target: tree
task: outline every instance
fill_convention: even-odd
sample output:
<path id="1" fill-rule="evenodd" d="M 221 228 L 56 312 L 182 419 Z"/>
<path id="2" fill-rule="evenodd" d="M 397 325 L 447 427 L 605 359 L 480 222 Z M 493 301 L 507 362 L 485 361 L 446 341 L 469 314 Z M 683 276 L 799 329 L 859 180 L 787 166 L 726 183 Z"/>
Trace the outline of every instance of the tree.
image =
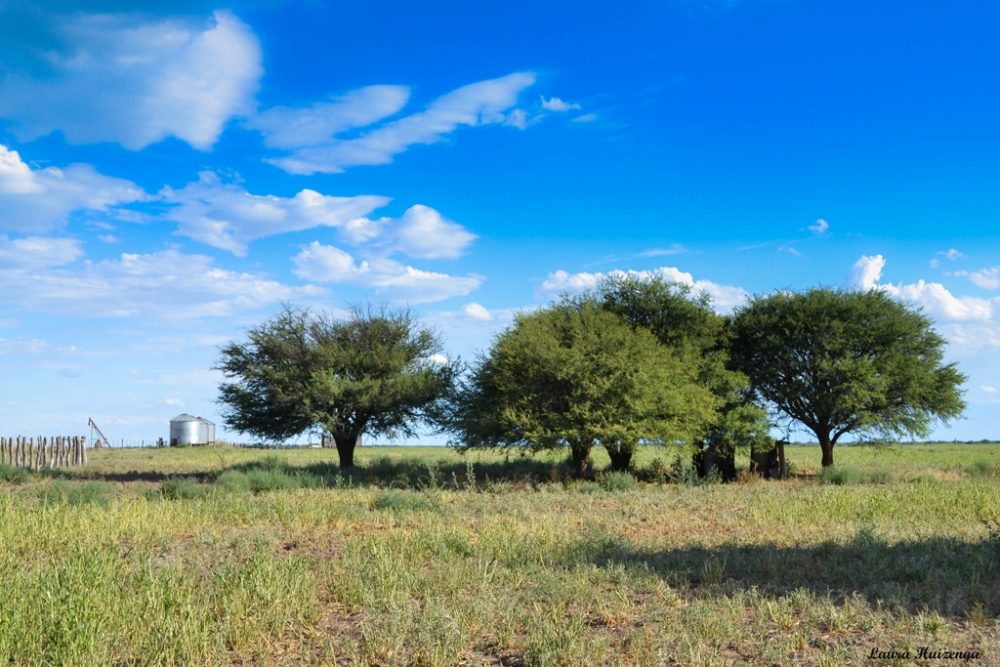
<path id="1" fill-rule="evenodd" d="M 656 275 L 647 278 L 623 274 L 612 274 L 597 285 L 596 294 L 603 308 L 619 314 L 634 326 L 648 329 L 664 345 L 674 349 L 684 349 L 697 358 L 699 380 L 719 398 L 719 405 L 717 418 L 700 443 L 696 443 L 695 459 L 700 462 L 707 451 L 711 453 L 714 463 L 726 478 L 736 478 L 735 457 L 737 449 L 767 450 L 775 445 L 769 434 L 770 424 L 766 410 L 754 402 L 747 375 L 729 367 L 732 332 L 731 322 L 713 310 L 710 296 L 704 292 L 694 293 L 689 285 L 666 280 Z"/>
<path id="2" fill-rule="evenodd" d="M 442 348 L 439 334 L 421 325 L 410 311 L 370 307 L 353 307 L 346 318 L 338 320 L 327 314 L 315 315 L 288 307 L 276 317 L 248 331 L 246 342 L 225 345 L 218 367 L 231 382 L 220 385 L 220 399 L 225 423 L 234 430 L 267 439 L 282 440 L 316 427 L 333 436 L 342 468 L 352 468 L 355 443 L 362 432 L 372 435 L 412 435 L 427 406 L 439 398 L 452 381 L 453 368 L 432 359 Z"/>
<path id="3" fill-rule="evenodd" d="M 718 400 L 697 381 L 697 360 L 663 346 L 646 330 L 633 328 L 619 316 L 600 308 L 594 300 L 564 300 L 546 309 L 518 315 L 513 325 L 497 336 L 488 355 L 481 357 L 469 376 L 456 389 L 441 420 L 445 428 L 459 435 L 459 447 L 506 447 L 523 446 L 533 450 L 569 447 L 577 476 L 585 475 L 593 445 L 605 445 L 615 470 L 626 470 L 638 441 L 663 442 L 698 438 L 711 420 Z"/>
<path id="4" fill-rule="evenodd" d="M 802 292 L 782 291 L 754 298 L 735 313 L 733 361 L 750 379 L 754 393 L 784 419 L 798 422 L 815 434 L 822 449 L 822 466 L 834 465 L 833 448 L 848 433 L 860 438 L 914 436 L 925 437 L 934 419 L 948 420 L 959 417 L 965 406 L 960 386 L 966 379 L 953 364 L 942 364 L 945 340 L 934 331 L 930 319 L 878 290 L 857 291 L 817 288 Z"/>

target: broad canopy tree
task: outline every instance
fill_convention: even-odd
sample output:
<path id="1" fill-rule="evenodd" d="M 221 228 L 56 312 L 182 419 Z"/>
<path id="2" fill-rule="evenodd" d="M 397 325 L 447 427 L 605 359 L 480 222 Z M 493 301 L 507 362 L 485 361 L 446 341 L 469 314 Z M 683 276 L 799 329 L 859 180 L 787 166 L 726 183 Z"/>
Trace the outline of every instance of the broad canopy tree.
<path id="1" fill-rule="evenodd" d="M 882 290 L 854 291 L 820 288 L 799 292 L 782 291 L 754 298 L 734 314 L 733 364 L 750 378 L 754 393 L 782 417 L 799 423 L 815 434 L 822 449 L 822 466 L 834 465 L 833 447 L 847 434 L 863 438 L 911 436 L 925 437 L 934 419 L 948 420 L 959 417 L 965 406 L 960 386 L 966 379 L 953 364 L 943 364 L 945 340 L 935 332 L 928 317 L 887 296 Z"/>
<path id="2" fill-rule="evenodd" d="M 234 430 L 269 440 L 283 440 L 317 427 L 334 437 L 342 469 L 352 467 L 356 440 L 362 432 L 373 436 L 413 435 L 415 425 L 423 418 L 425 409 L 442 395 L 453 380 L 453 366 L 436 362 L 433 357 L 443 349 L 439 334 L 421 325 L 410 311 L 369 306 L 353 308 L 344 320 L 289 307 L 272 319 L 247 331 L 247 341 L 230 343 L 223 348 L 218 367 L 230 381 L 219 386 L 225 424 Z"/>
<path id="3" fill-rule="evenodd" d="M 439 420 L 443 429 L 459 436 L 459 447 L 526 447 L 533 450 L 569 447 L 577 476 L 585 475 L 593 446 L 602 445 L 608 450 L 614 470 L 627 470 L 637 443 L 688 441 L 700 437 L 712 421 L 720 400 L 698 380 L 699 358 L 688 350 L 665 347 L 646 329 L 631 326 L 622 316 L 604 309 L 592 298 L 566 299 L 546 309 L 518 315 L 512 326 L 498 335 L 488 355 L 481 357 L 467 378 L 458 385 Z"/>
<path id="4" fill-rule="evenodd" d="M 719 404 L 715 420 L 700 442 L 694 443 L 697 461 L 708 451 L 725 478 L 736 478 L 735 457 L 737 450 L 766 451 L 774 447 L 774 441 L 770 436 L 770 422 L 766 410 L 756 403 L 746 375 L 730 365 L 731 321 L 714 311 L 709 295 L 704 292 L 694 292 L 689 285 L 666 280 L 659 276 L 644 277 L 622 274 L 612 274 L 597 285 L 596 294 L 603 308 L 623 316 L 631 325 L 649 330 L 663 345 L 676 350 L 684 350 L 696 360 L 699 368 L 697 379 L 717 397 Z"/>

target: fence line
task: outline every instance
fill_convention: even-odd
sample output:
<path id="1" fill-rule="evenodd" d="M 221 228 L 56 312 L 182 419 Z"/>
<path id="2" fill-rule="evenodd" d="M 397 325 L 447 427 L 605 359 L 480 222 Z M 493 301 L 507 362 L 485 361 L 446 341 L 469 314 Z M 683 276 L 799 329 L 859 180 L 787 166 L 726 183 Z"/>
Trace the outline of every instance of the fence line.
<path id="1" fill-rule="evenodd" d="M 88 461 L 86 442 L 87 438 L 83 436 L 66 436 L 29 438 L 19 436 L 15 438 L 0 438 L 0 463 L 18 467 L 23 467 L 35 471 L 75 466 L 86 466 Z"/>

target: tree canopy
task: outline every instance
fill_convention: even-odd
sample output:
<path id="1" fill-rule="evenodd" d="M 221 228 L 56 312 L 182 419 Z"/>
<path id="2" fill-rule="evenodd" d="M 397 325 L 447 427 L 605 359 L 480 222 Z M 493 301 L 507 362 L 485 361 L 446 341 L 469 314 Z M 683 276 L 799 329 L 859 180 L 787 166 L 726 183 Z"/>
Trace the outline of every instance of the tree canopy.
<path id="1" fill-rule="evenodd" d="M 943 364 L 945 340 L 934 331 L 930 319 L 878 290 L 858 291 L 818 288 L 800 292 L 783 291 L 756 297 L 734 314 L 733 364 L 750 378 L 753 392 L 779 415 L 811 430 L 820 442 L 823 466 L 833 465 L 833 447 L 848 433 L 860 438 L 926 436 L 934 419 L 948 420 L 959 417 L 965 406 L 960 386 L 966 379 L 953 364 Z"/>
<path id="2" fill-rule="evenodd" d="M 342 319 L 288 307 L 276 317 L 248 330 L 246 342 L 232 342 L 223 348 L 218 367 L 230 381 L 219 386 L 225 424 L 234 430 L 269 440 L 284 440 L 316 427 L 334 437 L 342 468 L 351 468 L 356 440 L 362 432 L 371 435 L 412 435 L 427 406 L 439 398 L 453 380 L 452 366 L 435 362 L 433 356 L 443 350 L 439 334 L 421 325 L 410 311 L 367 306 L 352 308 L 348 316 Z"/>
<path id="3" fill-rule="evenodd" d="M 731 321 L 714 311 L 710 297 L 704 292 L 694 292 L 689 285 L 666 280 L 659 276 L 645 277 L 620 274 L 613 274 L 597 285 L 596 293 L 603 308 L 622 315 L 631 325 L 647 329 L 664 345 L 676 350 L 682 349 L 697 358 L 699 380 L 719 398 L 718 416 L 697 449 L 711 449 L 716 460 L 732 460 L 737 449 L 765 450 L 774 445 L 769 433 L 770 425 L 766 410 L 755 403 L 746 374 L 730 368 Z"/>
<path id="4" fill-rule="evenodd" d="M 631 327 L 621 316 L 603 309 L 593 299 L 566 300 L 543 310 L 519 314 L 511 327 L 497 336 L 488 355 L 481 357 L 469 375 L 456 390 L 444 421 L 446 428 L 460 436 L 460 447 L 525 446 L 532 449 L 569 447 L 578 476 L 585 474 L 592 446 L 604 445 L 616 469 L 626 468 L 638 441 L 689 441 L 700 436 L 712 421 L 719 399 L 697 381 L 699 369 L 697 356 L 663 346 L 648 330 Z"/>

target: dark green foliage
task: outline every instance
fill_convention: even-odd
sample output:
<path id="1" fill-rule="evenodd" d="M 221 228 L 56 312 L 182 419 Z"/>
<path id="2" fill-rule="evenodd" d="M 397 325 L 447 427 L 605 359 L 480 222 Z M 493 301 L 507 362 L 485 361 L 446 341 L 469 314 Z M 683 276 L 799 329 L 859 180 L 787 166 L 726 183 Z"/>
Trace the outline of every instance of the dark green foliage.
<path id="1" fill-rule="evenodd" d="M 436 500 L 426 494 L 395 490 L 390 490 L 378 494 L 372 503 L 372 507 L 377 510 L 408 511 L 424 511 L 437 508 Z"/>
<path id="2" fill-rule="evenodd" d="M 966 468 L 967 474 L 971 477 L 979 479 L 1000 477 L 1000 465 L 984 460 L 977 460 Z"/>
<path id="3" fill-rule="evenodd" d="M 340 320 L 287 307 L 278 317 L 248 331 L 246 343 L 231 343 L 224 348 L 218 369 L 235 382 L 220 385 L 220 396 L 225 424 L 235 430 L 269 440 L 283 440 L 315 427 L 334 436 L 342 468 L 352 468 L 355 443 L 360 433 L 376 436 L 412 435 L 415 424 L 423 417 L 423 409 L 440 397 L 452 380 L 452 366 L 433 362 L 432 356 L 441 352 L 440 335 L 421 325 L 410 311 L 354 307 L 347 318 Z"/>
<path id="4" fill-rule="evenodd" d="M 36 489 L 36 493 L 39 498 L 47 502 L 64 502 L 71 505 L 96 504 L 106 504 L 109 500 L 113 488 L 105 482 L 95 481 L 81 482 L 56 480 L 49 484 L 41 485 Z"/>
<path id="5" fill-rule="evenodd" d="M 607 311 L 590 299 L 567 300 L 545 309 L 518 315 L 513 325 L 497 336 L 488 356 L 483 357 L 453 395 L 438 423 L 459 436 L 458 447 L 523 447 L 533 450 L 569 447 L 578 477 L 585 473 L 592 446 L 603 444 L 612 456 L 613 467 L 617 452 L 627 451 L 629 456 L 639 442 L 688 442 L 701 437 L 711 423 L 720 400 L 698 381 L 698 357 L 692 350 L 667 348 L 645 329 L 631 327 L 621 316 Z"/>
<path id="6" fill-rule="evenodd" d="M 895 479 L 891 472 L 883 470 L 863 470 L 850 466 L 829 466 L 822 469 L 819 475 L 819 479 L 823 484 L 844 485 L 873 484 L 885 484 L 890 483 Z"/>
<path id="7" fill-rule="evenodd" d="M 734 365 L 749 376 L 755 394 L 778 414 L 815 432 L 822 449 L 822 465 L 833 465 L 833 447 L 846 433 L 861 438 L 926 437 L 933 419 L 949 420 L 958 417 L 965 407 L 959 386 L 966 380 L 953 364 L 942 364 L 945 340 L 932 329 L 931 320 L 878 290 L 852 291 L 819 288 L 800 293 L 785 291 L 755 298 L 735 314 L 733 355 Z"/>
<path id="8" fill-rule="evenodd" d="M 0 482 L 18 485 L 26 483 L 30 478 L 30 473 L 26 470 L 22 468 L 14 467 L 8 464 L 0 464 Z"/>
<path id="9" fill-rule="evenodd" d="M 638 488 L 638 482 L 632 475 L 627 472 L 612 472 L 599 476 L 598 481 L 601 487 L 608 491 L 615 492 L 623 492 L 632 491 Z"/>
<path id="10" fill-rule="evenodd" d="M 717 461 L 732 461 L 738 449 L 766 450 L 775 446 L 769 434 L 770 424 L 766 410 L 754 403 L 746 375 L 729 367 L 729 348 L 732 331 L 729 321 L 712 310 L 710 297 L 704 292 L 694 294 L 690 286 L 665 280 L 657 275 L 647 279 L 617 273 L 608 277 L 596 289 L 603 308 L 622 315 L 633 326 L 648 329 L 663 345 L 676 350 L 682 350 L 696 358 L 699 367 L 698 380 L 721 400 L 716 420 L 697 449 L 710 450 Z"/>
<path id="11" fill-rule="evenodd" d="M 166 480 L 161 483 L 160 490 L 163 497 L 169 500 L 194 499 L 205 497 L 206 491 L 206 487 L 193 479 L 177 477 Z"/>

